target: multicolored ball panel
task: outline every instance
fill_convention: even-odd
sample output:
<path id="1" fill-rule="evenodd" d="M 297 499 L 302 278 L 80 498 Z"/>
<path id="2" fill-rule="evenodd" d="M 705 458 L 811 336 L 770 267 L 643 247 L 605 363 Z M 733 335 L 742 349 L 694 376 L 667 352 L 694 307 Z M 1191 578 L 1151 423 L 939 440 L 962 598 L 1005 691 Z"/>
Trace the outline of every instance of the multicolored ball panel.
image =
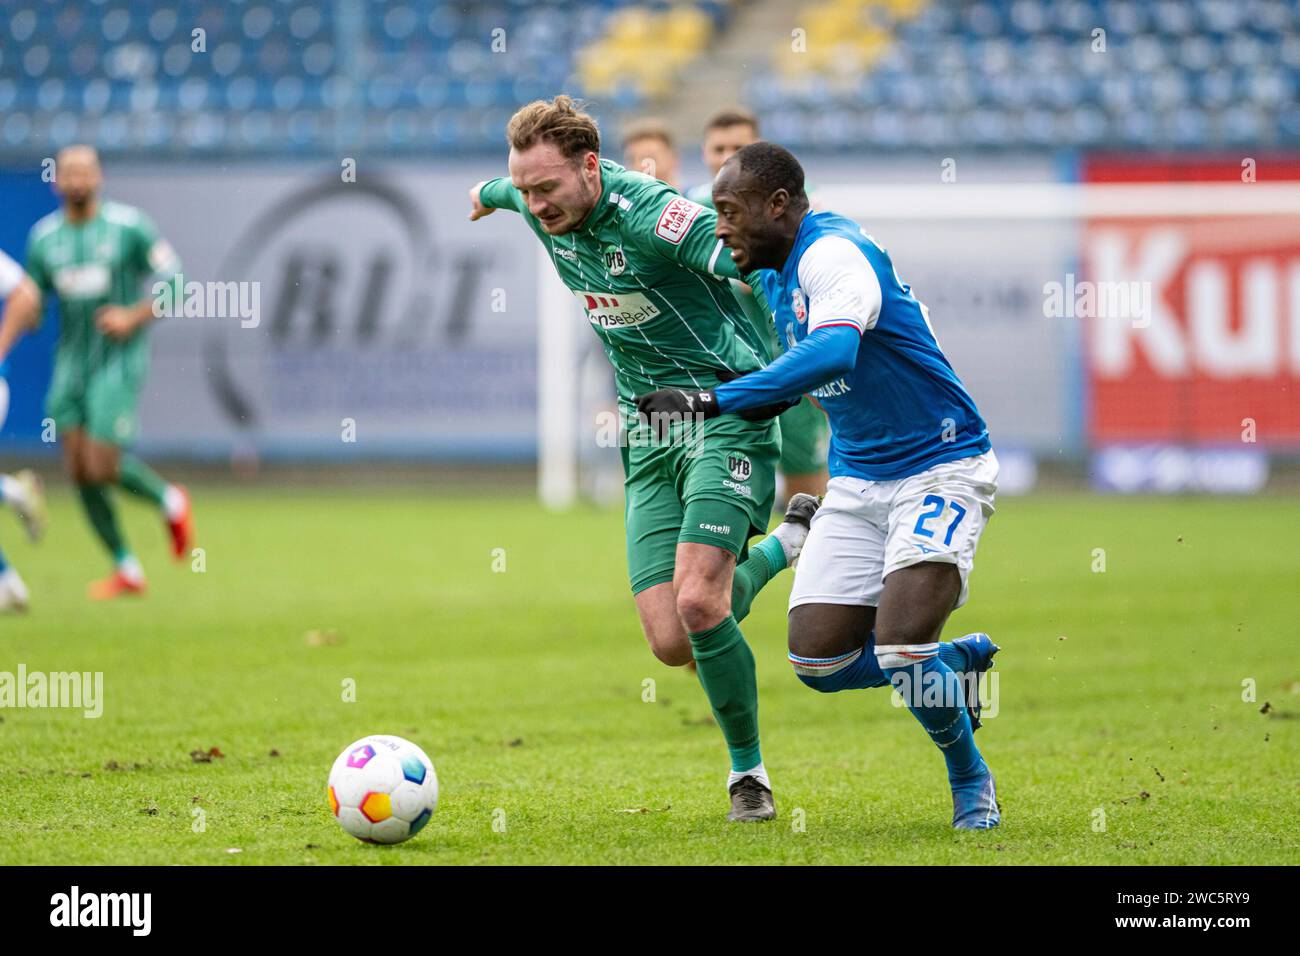
<path id="1" fill-rule="evenodd" d="M 402 759 L 401 763 L 405 779 L 417 784 L 422 784 L 427 774 L 426 766 L 417 754 L 407 754 Z"/>
<path id="2" fill-rule="evenodd" d="M 377 823 L 387 819 L 392 816 L 392 808 L 389 794 L 376 792 L 369 792 L 360 804 L 360 810 L 371 823 Z"/>

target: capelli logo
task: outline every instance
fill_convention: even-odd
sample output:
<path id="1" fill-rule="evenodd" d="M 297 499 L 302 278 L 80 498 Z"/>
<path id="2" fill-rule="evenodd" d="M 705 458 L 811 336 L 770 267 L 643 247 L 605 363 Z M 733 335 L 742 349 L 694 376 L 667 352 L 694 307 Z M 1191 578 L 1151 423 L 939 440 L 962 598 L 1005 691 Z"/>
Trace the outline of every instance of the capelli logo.
<path id="1" fill-rule="evenodd" d="M 56 893 L 51 898 L 50 924 L 55 927 L 131 927 L 134 936 L 149 936 L 151 929 L 151 893 L 81 893 L 78 886 L 73 885 L 69 893 Z"/>

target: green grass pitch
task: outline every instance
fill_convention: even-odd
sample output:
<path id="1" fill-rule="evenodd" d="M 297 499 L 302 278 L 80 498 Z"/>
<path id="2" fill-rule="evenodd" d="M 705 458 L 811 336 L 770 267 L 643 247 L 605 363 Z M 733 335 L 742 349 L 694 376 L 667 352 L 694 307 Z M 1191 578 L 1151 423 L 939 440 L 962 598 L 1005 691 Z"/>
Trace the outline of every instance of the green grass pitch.
<path id="1" fill-rule="evenodd" d="M 70 494 L 55 493 L 48 540 L 30 547 L 7 516 L 0 537 L 34 592 L 31 614 L 0 620 L 0 669 L 103 671 L 105 704 L 99 720 L 66 710 L 0 709 L 0 864 L 909 863 L 1251 864 L 1300 862 L 1300 654 L 1300 511 L 1291 500 L 1102 499 L 1081 495 L 1003 500 L 981 544 L 969 604 L 953 617 L 945 636 L 986 629 L 998 642 L 999 712 L 976 737 L 997 776 L 1005 823 L 992 833 L 953 833 L 941 757 L 910 716 L 880 690 L 818 695 L 797 682 L 784 658 L 787 574 L 772 582 L 743 626 L 758 659 L 764 755 L 775 785 L 779 819 L 763 826 L 726 824 L 725 750 L 692 675 L 657 664 L 645 646 L 626 584 L 621 515 L 616 509 L 547 514 L 525 497 L 460 496 L 424 491 L 194 488 L 203 573 L 169 562 L 154 514 L 122 499 L 124 523 L 152 578 L 149 597 L 96 607 L 83 598 L 86 581 L 105 568 Z M 354 738 L 382 731 L 412 738 L 432 756 L 441 782 L 440 808 L 422 834 L 398 847 L 365 846 L 346 835 L 328 813 L 324 782 L 333 757 Z M 308 631 L 336 631 L 338 643 L 309 642 Z M 215 747 L 225 755 L 197 763 L 189 754 Z"/>

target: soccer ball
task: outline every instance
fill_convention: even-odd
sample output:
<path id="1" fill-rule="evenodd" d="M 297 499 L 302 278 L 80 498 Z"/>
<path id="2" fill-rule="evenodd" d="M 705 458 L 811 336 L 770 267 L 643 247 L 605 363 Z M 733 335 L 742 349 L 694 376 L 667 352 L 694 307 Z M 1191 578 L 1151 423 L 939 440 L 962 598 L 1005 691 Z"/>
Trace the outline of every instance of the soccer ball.
<path id="1" fill-rule="evenodd" d="M 415 744 L 396 736 L 372 735 L 356 741 L 343 751 L 335 761 L 329 774 L 327 796 L 331 810 L 345 831 L 364 842 L 386 844 L 400 843 L 415 835 L 426 825 L 437 805 L 438 787 L 435 769 L 426 754 Z"/>

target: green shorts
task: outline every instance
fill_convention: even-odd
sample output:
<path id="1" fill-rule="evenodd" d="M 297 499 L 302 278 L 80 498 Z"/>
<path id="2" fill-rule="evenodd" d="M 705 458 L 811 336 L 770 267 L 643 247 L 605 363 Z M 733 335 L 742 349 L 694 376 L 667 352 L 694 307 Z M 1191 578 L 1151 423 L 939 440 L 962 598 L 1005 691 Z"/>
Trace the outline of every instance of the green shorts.
<path id="1" fill-rule="evenodd" d="M 743 559 L 749 537 L 766 532 L 775 494 L 775 470 L 779 452 L 779 433 L 775 422 L 749 422 L 734 416 L 723 416 L 705 422 L 692 437 L 682 437 L 680 426 L 663 445 L 651 438 L 645 428 L 626 433 L 622 450 L 625 475 L 625 523 L 629 576 L 633 593 L 672 580 L 678 543 L 695 542 L 720 547 Z"/>
<path id="2" fill-rule="evenodd" d="M 780 471 L 785 475 L 813 475 L 825 472 L 827 465 L 829 427 L 826 415 L 805 394 L 799 404 L 779 416 L 781 439 Z"/>
<path id="3" fill-rule="evenodd" d="M 83 427 L 89 437 L 99 442 L 124 447 L 131 445 L 137 436 L 139 423 L 137 407 L 144 376 L 140 370 L 132 367 L 137 363 L 112 362 L 87 374 L 81 364 L 56 358 L 51 384 L 46 397 L 46 414 L 54 420 L 57 433 Z"/>

